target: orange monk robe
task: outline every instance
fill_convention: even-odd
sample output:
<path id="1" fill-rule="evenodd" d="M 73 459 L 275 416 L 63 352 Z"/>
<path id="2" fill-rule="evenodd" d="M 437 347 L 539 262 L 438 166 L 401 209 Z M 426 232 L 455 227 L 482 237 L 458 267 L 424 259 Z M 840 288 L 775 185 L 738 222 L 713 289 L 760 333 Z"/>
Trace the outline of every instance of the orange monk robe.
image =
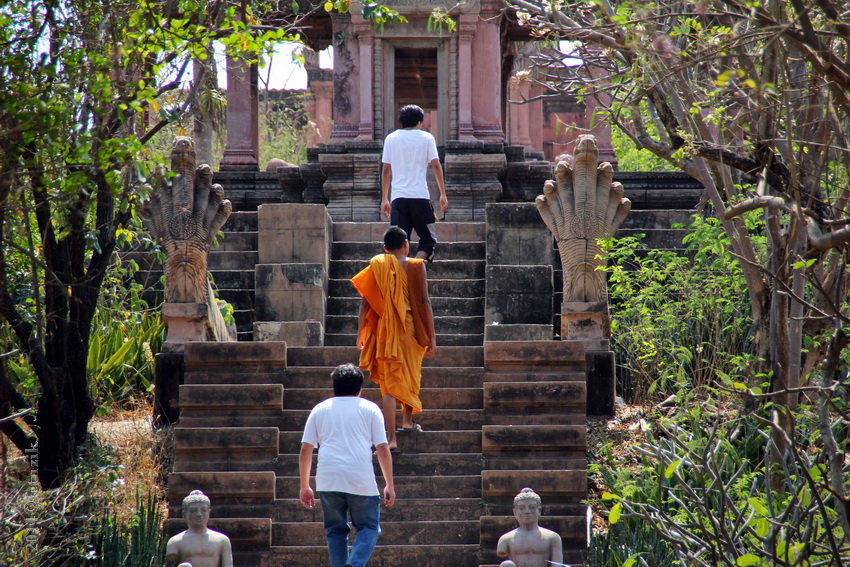
<path id="1" fill-rule="evenodd" d="M 358 336 L 358 347 L 361 351 L 360 358 L 360 367 L 370 372 L 370 379 L 380 386 L 382 395 L 390 395 L 400 402 L 413 408 L 414 413 L 423 410 L 420 398 L 421 367 L 425 348 L 418 343 L 414 335 L 414 327 L 410 304 L 407 273 L 393 254 L 382 254 L 371 258 L 370 265 L 350 280 L 369 307 L 365 322 Z"/>

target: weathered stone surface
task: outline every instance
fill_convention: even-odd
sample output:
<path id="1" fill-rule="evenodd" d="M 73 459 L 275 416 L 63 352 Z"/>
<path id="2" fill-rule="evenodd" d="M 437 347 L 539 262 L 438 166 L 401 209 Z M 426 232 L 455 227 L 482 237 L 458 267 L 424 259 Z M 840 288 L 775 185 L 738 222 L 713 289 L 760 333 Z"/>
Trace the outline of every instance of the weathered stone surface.
<path id="1" fill-rule="evenodd" d="M 586 396 L 585 382 L 509 382 L 505 383 L 489 382 L 484 384 L 484 404 L 487 409 L 494 407 L 532 407 L 539 408 L 544 407 L 552 409 L 584 405 Z"/>
<path id="2" fill-rule="evenodd" d="M 258 210 L 259 234 L 259 264 L 291 264 L 298 263 L 321 264 L 326 272 L 329 265 L 330 248 L 332 240 L 332 220 L 323 205 L 313 204 L 264 204 Z"/>
<path id="3" fill-rule="evenodd" d="M 267 518 L 218 518 L 212 517 L 209 522 L 209 528 L 225 534 L 230 538 L 233 549 L 246 550 L 256 549 L 260 550 L 269 548 L 271 541 L 271 520 Z M 185 523 L 180 519 L 167 519 L 164 526 L 166 535 L 171 536 L 185 530 Z"/>
<path id="4" fill-rule="evenodd" d="M 485 324 L 552 324 L 552 300 L 553 296 L 552 269 L 551 265 L 539 266 L 517 266 L 487 265 L 486 273 Z"/>
<path id="5" fill-rule="evenodd" d="M 508 498 L 512 500 L 515 494 L 524 487 L 533 487 L 535 492 L 539 494 L 545 503 L 549 497 L 572 497 L 578 500 L 585 499 L 587 494 L 587 474 L 585 470 L 484 470 L 482 474 L 482 482 L 481 495 L 483 499 Z"/>
<path id="6" fill-rule="evenodd" d="M 587 365 L 587 415 L 613 416 L 615 412 L 614 403 L 616 392 L 615 360 L 613 351 L 607 350 L 588 351 L 586 355 Z"/>
<path id="7" fill-rule="evenodd" d="M 486 205 L 487 225 L 486 241 L 487 249 L 487 261 L 489 265 L 549 265 L 553 264 L 554 246 L 551 233 L 542 221 L 538 212 L 532 203 L 490 203 Z"/>
<path id="8" fill-rule="evenodd" d="M 491 324 L 485 326 L 485 341 L 522 341 L 526 340 L 539 341 L 553 340 L 553 327 L 550 322 L 549 324 Z"/>
<path id="9" fill-rule="evenodd" d="M 508 451 L 533 448 L 553 450 L 572 448 L 583 448 L 586 443 L 586 429 L 582 426 L 527 426 L 523 425 L 507 426 L 484 425 L 482 429 L 482 446 L 485 453 L 489 451 Z"/>
<path id="10" fill-rule="evenodd" d="M 257 264 L 256 269 L 256 296 L 255 315 L 257 321 L 305 321 L 309 320 L 324 321 L 326 312 L 327 287 L 328 283 L 327 272 L 321 264 Z"/>
<path id="11" fill-rule="evenodd" d="M 155 377 L 154 422 L 156 426 L 161 427 L 176 423 L 179 417 L 179 387 L 184 383 L 184 353 L 158 353 L 155 357 L 156 373 Z"/>
<path id="12" fill-rule="evenodd" d="M 269 369 L 276 367 L 286 368 L 287 348 L 284 342 L 248 342 L 232 343 L 198 342 L 187 344 L 185 351 L 185 366 L 187 371 L 210 367 L 223 366 L 233 368 L 263 366 Z"/>
<path id="13" fill-rule="evenodd" d="M 190 410 L 194 413 L 213 413 L 219 411 L 237 410 L 246 414 L 262 412 L 273 412 L 282 410 L 284 390 L 281 384 L 255 384 L 250 387 L 240 384 L 206 385 L 191 384 L 180 386 L 180 406 L 184 413 Z"/>
<path id="14" fill-rule="evenodd" d="M 561 308 L 561 336 L 568 340 L 599 339 L 610 339 L 610 320 L 606 302 L 564 302 Z"/>
<path id="15" fill-rule="evenodd" d="M 507 341 L 503 342 L 489 342 L 484 345 L 485 368 L 489 370 L 510 369 L 510 370 L 539 369 L 553 370 L 559 368 L 567 370 L 582 369 L 585 363 L 585 345 L 580 341 L 552 341 L 546 342 L 524 341 Z"/>
<path id="16" fill-rule="evenodd" d="M 278 452 L 278 442 L 279 432 L 277 428 L 265 427 L 255 427 L 232 428 L 224 427 L 200 429 L 176 427 L 174 436 L 175 454 L 185 457 L 192 454 L 207 458 L 212 458 L 216 455 L 222 454 L 230 456 L 235 456 L 239 454 L 249 454 L 252 458 L 269 456 L 274 457 Z"/>
<path id="17" fill-rule="evenodd" d="M 168 491 L 169 501 L 173 504 L 179 504 L 186 495 L 193 490 L 200 489 L 215 503 L 217 508 L 224 504 L 236 502 L 241 504 L 256 503 L 270 503 L 275 499 L 276 479 L 274 472 L 269 471 L 259 472 L 193 472 L 171 473 L 168 477 Z"/>
<path id="18" fill-rule="evenodd" d="M 258 341 L 284 341 L 289 346 L 322 346 L 324 342 L 324 329 L 322 323 L 318 321 L 255 321 L 253 329 L 253 340 Z"/>

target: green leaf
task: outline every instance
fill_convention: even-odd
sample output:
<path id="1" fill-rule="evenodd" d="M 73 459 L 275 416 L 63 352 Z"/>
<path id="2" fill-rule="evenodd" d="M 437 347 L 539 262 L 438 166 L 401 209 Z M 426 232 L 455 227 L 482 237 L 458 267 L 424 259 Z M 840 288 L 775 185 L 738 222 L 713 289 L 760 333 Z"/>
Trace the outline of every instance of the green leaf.
<path id="1" fill-rule="evenodd" d="M 664 472 L 664 478 L 669 479 L 673 476 L 679 466 L 683 461 L 683 459 L 677 459 L 670 463 L 666 468 Z"/>
<path id="2" fill-rule="evenodd" d="M 621 503 L 617 502 L 611 509 L 609 513 L 609 517 L 608 519 L 610 524 L 616 524 L 619 520 L 621 515 L 622 507 Z"/>
<path id="3" fill-rule="evenodd" d="M 768 509 L 764 505 L 760 498 L 755 497 L 751 497 L 747 499 L 750 506 L 759 514 L 764 517 L 770 516 Z"/>
<path id="4" fill-rule="evenodd" d="M 736 564 L 740 567 L 744 567 L 751 566 L 760 565 L 762 562 L 761 558 L 753 554 L 746 554 L 741 556 L 736 559 Z"/>

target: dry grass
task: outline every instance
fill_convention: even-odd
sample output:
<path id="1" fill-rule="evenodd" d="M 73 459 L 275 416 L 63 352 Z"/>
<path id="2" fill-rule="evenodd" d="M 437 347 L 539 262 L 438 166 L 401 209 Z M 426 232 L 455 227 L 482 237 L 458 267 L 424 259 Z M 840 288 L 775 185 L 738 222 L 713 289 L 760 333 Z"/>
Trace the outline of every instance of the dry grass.
<path id="1" fill-rule="evenodd" d="M 137 497 L 144 497 L 152 492 L 165 508 L 165 494 L 167 467 L 171 457 L 171 430 L 154 431 L 152 424 L 152 409 L 148 400 L 137 400 L 133 403 L 110 409 L 104 417 L 96 418 L 90 423 L 90 431 L 97 439 L 112 455 L 112 462 L 118 466 L 119 475 L 115 482 L 115 490 L 114 497 L 120 514 L 130 516 L 135 510 Z"/>

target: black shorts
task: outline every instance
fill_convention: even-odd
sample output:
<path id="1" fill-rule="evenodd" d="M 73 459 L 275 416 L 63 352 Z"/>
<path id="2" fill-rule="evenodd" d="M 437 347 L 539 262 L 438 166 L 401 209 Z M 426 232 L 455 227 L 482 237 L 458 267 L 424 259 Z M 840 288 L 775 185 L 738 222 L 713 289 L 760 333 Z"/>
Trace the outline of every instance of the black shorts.
<path id="1" fill-rule="evenodd" d="M 433 254 L 437 241 L 435 227 L 436 218 L 433 206 L 430 199 L 398 198 L 392 201 L 390 225 L 401 227 L 408 235 L 408 239 L 412 240 L 411 230 L 415 230 L 419 239 L 417 252 L 422 251 L 429 257 Z"/>

